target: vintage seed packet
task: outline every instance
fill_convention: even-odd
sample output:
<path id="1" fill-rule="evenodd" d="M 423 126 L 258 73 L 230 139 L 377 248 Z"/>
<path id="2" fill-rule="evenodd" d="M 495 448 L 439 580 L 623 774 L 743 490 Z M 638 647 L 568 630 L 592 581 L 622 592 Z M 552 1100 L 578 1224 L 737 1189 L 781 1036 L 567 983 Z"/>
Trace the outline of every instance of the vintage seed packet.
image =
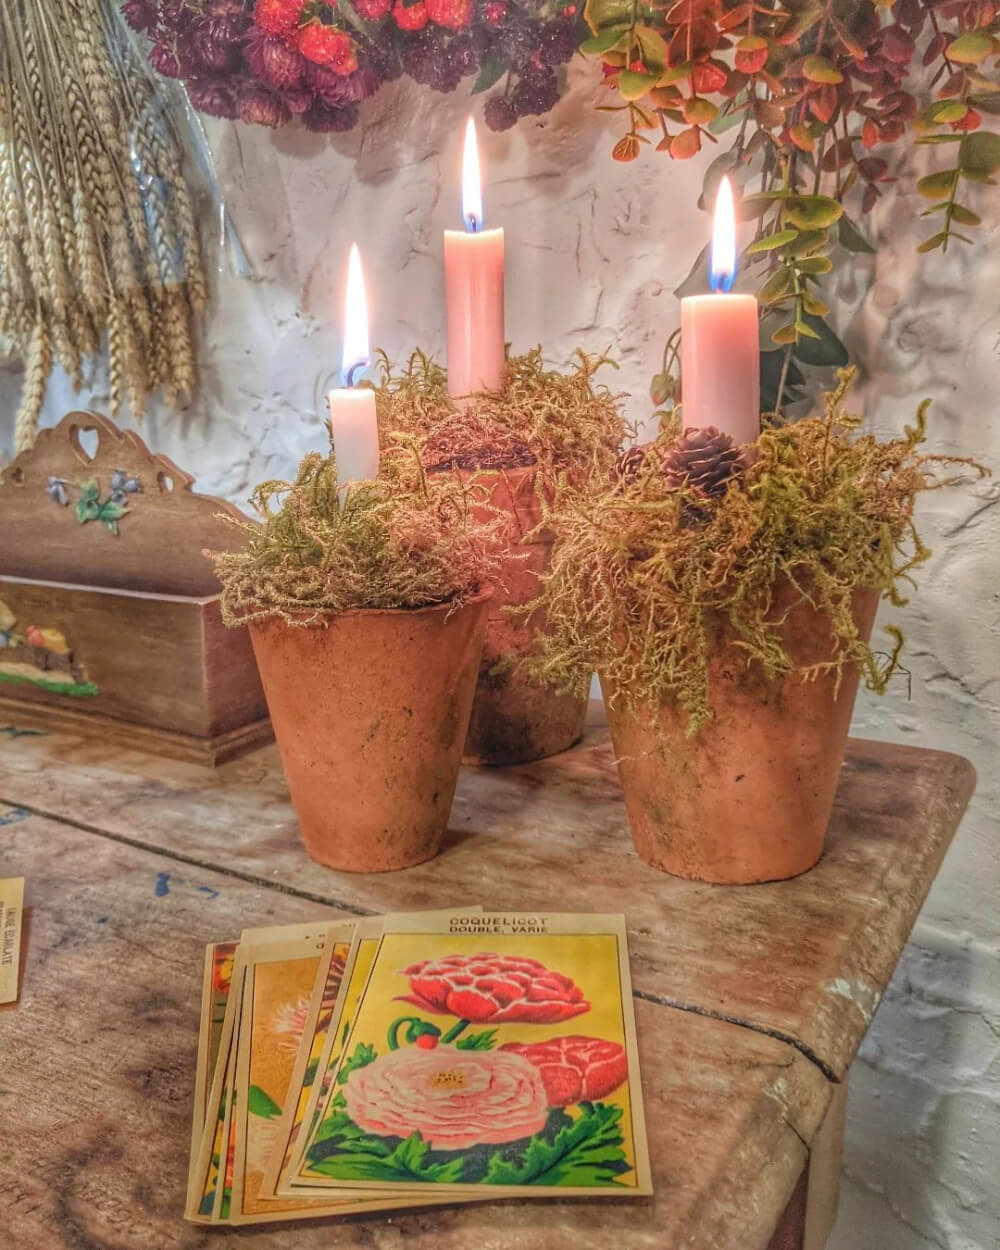
<path id="1" fill-rule="evenodd" d="M 205 952 L 203 970 L 200 1022 L 193 1106 L 189 1179 L 186 1208 L 190 1208 L 194 1201 L 193 1187 L 195 1183 L 194 1166 L 208 1111 L 211 1080 L 215 1067 L 229 993 L 234 959 L 238 943 L 232 941 L 207 945 Z"/>
<path id="2" fill-rule="evenodd" d="M 629 1196 L 651 1193 L 624 919 L 618 916 L 463 913 L 440 920 L 418 915 L 387 917 L 358 1006 L 348 1018 L 349 1030 L 319 1121 L 302 1134 L 293 1156 L 291 1180 L 318 1188 L 395 1191 L 506 1195 Z"/>
<path id="3" fill-rule="evenodd" d="M 218 1216 L 221 1203 L 230 1126 L 233 1081 L 235 1076 L 235 1047 L 244 976 L 244 952 L 237 947 L 226 990 L 223 1022 L 220 1030 L 200 1137 L 190 1162 L 185 1218 L 197 1221 L 210 1221 Z"/>
<path id="4" fill-rule="evenodd" d="M 20 878 L 0 879 L 0 1005 L 17 1001 L 19 989 L 20 944 L 23 909 L 24 879 Z"/>
<path id="5" fill-rule="evenodd" d="M 384 917 L 372 917 L 359 922 L 342 977 L 343 989 L 330 1016 L 317 1016 L 318 1004 L 314 1000 L 313 1017 L 326 1027 L 317 1027 L 310 1042 L 304 1040 L 303 1051 L 308 1045 L 309 1061 L 305 1061 L 301 1050 L 297 1070 L 306 1073 L 292 1119 L 284 1126 L 283 1145 L 275 1154 L 264 1174 L 268 1192 L 287 1196 L 322 1196 L 328 1191 L 325 1185 L 313 1187 L 298 1175 L 304 1146 L 303 1125 L 315 1126 L 331 1093 L 334 1075 L 358 1004 L 369 976 L 382 934 Z M 426 923 L 444 921 L 454 914 L 453 910 L 418 913 Z M 481 914 L 482 905 L 474 904 L 464 909 L 469 914 Z"/>

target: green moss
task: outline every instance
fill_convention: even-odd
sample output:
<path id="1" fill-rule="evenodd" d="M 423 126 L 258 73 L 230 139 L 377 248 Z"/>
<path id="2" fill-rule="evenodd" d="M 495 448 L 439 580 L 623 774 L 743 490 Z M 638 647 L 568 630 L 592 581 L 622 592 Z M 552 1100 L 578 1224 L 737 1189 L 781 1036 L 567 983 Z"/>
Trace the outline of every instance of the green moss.
<path id="1" fill-rule="evenodd" d="M 231 626 L 275 615 L 296 626 L 321 623 L 332 612 L 354 609 L 414 609 L 463 600 L 491 581 L 497 571 L 496 537 L 501 521 L 485 503 L 486 490 L 451 473 L 426 475 L 415 440 L 397 437 L 382 453 L 378 481 L 353 484 L 348 491 L 338 489 L 334 455 L 307 454 L 294 482 L 268 481 L 257 487 L 252 500 L 263 524 L 232 522 L 244 535 L 244 548 L 212 556 L 222 588 L 222 619 Z"/>
<path id="2" fill-rule="evenodd" d="M 457 407 L 447 392 L 447 372 L 419 351 L 412 355 L 404 368 L 397 372 L 383 354 L 381 382 L 376 395 L 382 431 L 403 433 L 420 441 L 425 465 L 432 468 L 508 468 L 520 465 L 537 465 L 542 481 L 553 478 L 560 468 L 598 463 L 608 467 L 630 431 L 622 418 L 620 398 L 595 379 L 599 368 L 612 362 L 578 352 L 571 367 L 565 373 L 544 368 L 540 348 L 521 356 L 508 357 L 503 390 L 475 394 Z"/>
<path id="3" fill-rule="evenodd" d="M 919 492 L 959 480 L 939 476 L 943 465 L 972 463 L 923 455 L 926 403 L 902 438 L 884 442 L 858 432 L 859 423 L 840 406 L 851 375 L 845 373 L 837 390 L 826 398 L 824 415 L 761 433 L 746 471 L 716 499 L 705 499 L 688 488 L 671 489 L 658 469 L 659 457 L 647 456 L 638 479 L 628 487 L 602 473 L 574 483 L 567 475 L 543 523 L 555 533 L 554 559 L 540 599 L 522 610 L 530 614 L 544 607 L 549 624 L 527 666 L 535 677 L 582 694 L 596 668 L 631 706 L 673 699 L 687 716 L 689 732 L 693 733 L 713 715 L 708 660 L 722 635 L 746 655 L 748 674 L 771 684 L 792 673 L 805 680 L 858 663 L 871 687 L 882 690 L 902 644 L 897 630 L 890 662 L 881 664 L 856 630 L 851 601 L 857 588 L 873 588 L 900 605 L 912 572 L 929 555 L 913 525 L 914 502 Z M 796 601 L 808 601 L 829 616 L 833 626 L 829 656 L 808 665 L 797 664 L 786 648 L 775 591 L 791 583 Z M 680 431 L 671 425 L 656 440 L 664 452 L 677 444 Z"/>

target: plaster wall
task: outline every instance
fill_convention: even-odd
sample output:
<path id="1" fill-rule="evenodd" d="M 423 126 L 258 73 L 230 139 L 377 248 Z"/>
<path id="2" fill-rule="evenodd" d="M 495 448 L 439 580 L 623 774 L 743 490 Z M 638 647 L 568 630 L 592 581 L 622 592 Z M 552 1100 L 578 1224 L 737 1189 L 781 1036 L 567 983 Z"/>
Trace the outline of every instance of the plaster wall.
<path id="1" fill-rule="evenodd" d="M 860 698 L 854 733 L 961 752 L 979 769 L 979 788 L 855 1068 L 848 1131 L 845 1194 L 831 1250 L 995 1250 L 1000 1243 L 1000 905 L 1000 850 L 995 813 L 1000 805 L 1000 579 L 1000 480 L 923 498 L 918 518 L 933 555 L 920 575 L 920 593 L 902 610 L 884 607 L 879 622 L 899 622 L 908 636 L 909 681 L 897 678 L 885 699 Z M 322 444 L 321 398 L 336 376 L 341 268 L 348 243 L 358 239 L 366 259 L 374 340 L 397 359 L 415 345 L 441 355 L 444 344 L 441 232 L 458 224 L 459 139 L 468 103 L 462 92 L 444 98 L 398 83 L 369 103 L 363 128 L 332 138 L 219 124 L 210 131 L 221 184 L 256 276 L 237 279 L 221 260 L 203 335 L 201 388 L 188 411 L 175 414 L 156 401 L 141 430 L 150 445 L 196 475 L 200 489 L 244 502 L 254 482 L 289 475 L 305 450 Z M 589 71 L 577 65 L 572 92 L 552 114 L 496 136 L 482 131 L 487 223 L 506 228 L 508 335 L 517 351 L 542 343 L 551 362 L 564 362 L 575 347 L 612 353 L 622 368 L 611 384 L 631 394 L 629 413 L 638 422 L 648 417 L 647 385 L 680 312 L 672 291 L 683 280 L 706 236 L 707 220 L 695 206 L 706 155 L 684 166 L 652 155 L 625 167 L 609 159 L 613 120 L 590 109 L 596 87 Z M 919 196 L 897 192 L 866 223 L 881 249 L 836 277 L 835 320 L 864 373 L 856 404 L 879 433 L 899 431 L 923 396 L 932 397 L 931 446 L 943 452 L 976 455 L 1000 471 L 1000 229 L 986 225 L 974 246 L 917 258 Z M 60 376 L 50 385 L 44 423 L 55 423 L 70 407 L 106 407 L 106 370 L 97 363 L 79 397 Z M 9 454 L 21 371 L 12 363 L 0 368 L 0 455 Z M 206 236 L 213 234 L 214 209 L 203 201 Z M 996 191 L 987 218 L 1000 220 Z"/>

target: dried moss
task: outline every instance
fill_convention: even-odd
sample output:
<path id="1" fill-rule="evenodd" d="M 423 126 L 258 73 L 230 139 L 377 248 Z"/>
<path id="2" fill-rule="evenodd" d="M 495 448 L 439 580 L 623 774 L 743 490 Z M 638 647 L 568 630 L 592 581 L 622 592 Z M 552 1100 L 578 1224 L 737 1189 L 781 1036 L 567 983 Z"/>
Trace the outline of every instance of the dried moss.
<path id="1" fill-rule="evenodd" d="M 416 442 L 398 439 L 383 455 L 378 479 L 338 492 L 335 457 L 312 453 L 304 457 L 295 482 L 269 481 L 258 486 L 251 500 L 263 524 L 231 522 L 246 535 L 246 548 L 212 556 L 222 585 L 222 616 L 229 627 L 274 615 L 301 627 L 322 622 L 332 613 L 352 609 L 415 609 L 445 603 L 459 604 L 495 578 L 498 568 L 496 536 L 502 521 L 483 506 L 485 490 L 452 474 L 426 475 Z"/>
<path id="2" fill-rule="evenodd" d="M 523 610 L 530 614 L 543 608 L 550 624 L 528 666 L 532 674 L 561 688 L 583 693 L 595 668 L 629 705 L 673 699 L 686 715 L 688 732 L 694 734 L 713 714 L 708 659 L 720 628 L 764 679 L 774 682 L 793 672 L 804 681 L 858 662 L 870 687 L 882 690 L 899 653 L 899 635 L 888 664 L 881 663 L 857 633 L 850 607 L 855 589 L 870 586 L 900 605 L 912 570 L 929 556 L 912 523 L 918 493 L 959 480 L 940 476 L 943 466 L 973 462 L 923 455 L 926 403 L 903 437 L 885 443 L 857 432 L 860 422 L 840 406 L 851 375 L 845 373 L 837 390 L 826 398 L 824 415 L 761 433 L 752 465 L 717 499 L 705 499 L 686 487 L 672 490 L 658 471 L 659 457 L 649 455 L 637 480 L 629 487 L 596 475 L 581 483 L 566 480 L 544 522 L 555 534 L 553 561 L 541 598 Z M 834 627 L 829 657 L 808 667 L 796 663 L 783 642 L 775 589 L 790 581 L 799 598 L 828 613 Z M 680 431 L 671 427 L 656 439 L 664 451 L 676 444 Z"/>
<path id="3" fill-rule="evenodd" d="M 471 396 L 458 408 L 447 392 L 447 372 L 421 352 L 414 353 L 402 370 L 396 371 L 383 353 L 377 400 L 380 428 L 414 437 L 422 444 L 424 464 L 430 469 L 497 469 L 536 464 L 544 481 L 566 466 L 589 465 L 595 460 L 609 466 L 630 431 L 621 414 L 620 398 L 594 378 L 598 370 L 611 361 L 577 352 L 572 366 L 566 373 L 544 368 L 540 348 L 521 356 L 508 356 L 504 388 Z"/>

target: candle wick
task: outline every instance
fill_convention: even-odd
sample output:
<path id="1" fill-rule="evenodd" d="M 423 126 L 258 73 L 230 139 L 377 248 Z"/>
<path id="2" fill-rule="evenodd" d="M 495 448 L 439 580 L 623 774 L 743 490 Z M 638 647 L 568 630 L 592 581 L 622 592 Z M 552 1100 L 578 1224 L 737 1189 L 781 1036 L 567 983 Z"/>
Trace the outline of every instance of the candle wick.
<path id="1" fill-rule="evenodd" d="M 470 233 L 479 233 L 481 229 L 481 224 L 478 217 L 475 213 L 470 212 L 466 214 L 466 225 Z"/>
<path id="2" fill-rule="evenodd" d="M 364 371 L 368 364 L 367 359 L 363 359 L 356 362 L 345 370 L 344 379 L 347 388 L 355 388 L 358 376 Z"/>

